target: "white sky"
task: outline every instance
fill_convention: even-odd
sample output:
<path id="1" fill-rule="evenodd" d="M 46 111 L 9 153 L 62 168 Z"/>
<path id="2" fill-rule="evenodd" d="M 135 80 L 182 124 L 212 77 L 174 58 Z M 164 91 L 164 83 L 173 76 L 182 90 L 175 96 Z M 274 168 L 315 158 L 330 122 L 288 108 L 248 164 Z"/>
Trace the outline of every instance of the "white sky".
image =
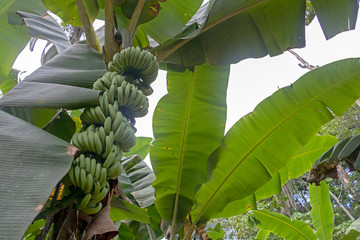
<path id="1" fill-rule="evenodd" d="M 238 120 L 243 116 L 253 110 L 256 105 L 275 91 L 280 88 L 291 84 L 308 71 L 307 69 L 303 69 L 298 66 L 298 61 L 290 52 L 286 52 L 278 57 L 266 57 L 259 59 L 247 59 L 231 66 L 231 70 L 227 97 L 228 113 L 226 131 Z M 296 52 L 310 64 L 322 66 L 328 63 L 341 59 L 360 56 L 360 49 L 359 45 L 360 35 L 360 31 L 359 27 L 352 31 L 339 34 L 330 40 L 326 41 L 317 19 L 315 19 L 306 29 L 306 38 L 307 46 L 302 49 L 295 49 Z M 138 119 L 136 126 L 138 130 L 136 136 L 147 136 L 152 137 L 152 117 L 155 106 L 161 97 L 166 94 L 166 72 L 160 71 L 157 79 L 151 86 L 155 89 L 154 94 L 149 97 L 150 105 L 149 112 L 146 117 Z M 29 74 L 40 66 L 40 55 L 46 43 L 38 41 L 34 52 L 30 52 L 28 46 L 24 50 L 19 56 L 13 67 L 25 71 Z"/>

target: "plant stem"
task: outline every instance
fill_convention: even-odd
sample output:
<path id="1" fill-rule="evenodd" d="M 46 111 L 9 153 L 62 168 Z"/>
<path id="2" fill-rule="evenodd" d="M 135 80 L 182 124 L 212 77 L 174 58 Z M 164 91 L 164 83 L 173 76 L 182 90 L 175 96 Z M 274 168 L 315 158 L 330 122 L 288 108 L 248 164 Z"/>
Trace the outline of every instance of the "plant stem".
<path id="1" fill-rule="evenodd" d="M 140 16 L 144 5 L 146 0 L 139 0 L 135 9 L 130 20 L 129 24 L 128 29 L 130 33 L 130 37 L 133 38 L 135 34 L 136 30 L 136 26 L 138 22 L 138 20 Z"/>
<path id="2" fill-rule="evenodd" d="M 105 0 L 105 40 L 104 51 L 105 61 L 107 65 L 112 60 L 115 53 L 119 51 L 119 48 L 115 40 L 115 31 L 114 33 L 115 25 L 114 18 L 113 5 L 112 0 Z"/>
<path id="3" fill-rule="evenodd" d="M 88 14 L 85 7 L 84 2 L 83 0 L 76 0 L 76 2 L 78 9 L 79 14 L 81 22 L 83 26 L 86 37 L 87 42 L 90 47 L 99 52 L 101 52 L 100 44 L 99 43 L 94 30 L 91 22 L 90 21 Z"/>

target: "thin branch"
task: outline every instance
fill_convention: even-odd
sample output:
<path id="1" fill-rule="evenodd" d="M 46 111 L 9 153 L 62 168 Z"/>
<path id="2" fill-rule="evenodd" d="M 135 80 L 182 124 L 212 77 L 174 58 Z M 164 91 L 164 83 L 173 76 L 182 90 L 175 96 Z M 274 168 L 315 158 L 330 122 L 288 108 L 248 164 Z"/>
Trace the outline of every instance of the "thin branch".
<path id="1" fill-rule="evenodd" d="M 104 51 L 105 61 L 107 65 L 112 60 L 115 53 L 119 51 L 119 47 L 115 40 L 115 31 L 114 33 L 115 25 L 115 21 L 112 0 L 105 0 L 105 40 Z"/>
<path id="2" fill-rule="evenodd" d="M 354 221 L 355 219 L 349 212 L 346 208 L 339 200 L 330 190 L 329 192 L 330 194 L 338 204 L 349 217 L 350 219 Z"/>
<path id="3" fill-rule="evenodd" d="M 223 22 L 237 15 L 262 3 L 267 1 L 269 0 L 256 0 L 241 8 L 229 14 L 224 17 L 217 20 L 210 24 L 205 26 L 199 35 L 196 36 L 192 38 L 184 39 L 183 39 L 169 49 L 158 54 L 157 57 L 158 62 L 160 62 L 173 53 L 178 49 L 196 37 Z"/>
<path id="4" fill-rule="evenodd" d="M 99 52 L 101 52 L 101 50 L 99 42 L 96 36 L 95 32 L 91 23 L 87 12 L 83 0 L 76 0 L 76 2 L 78 9 L 79 14 L 81 22 L 83 26 L 86 37 L 87 42 L 90 47 Z"/>
<path id="5" fill-rule="evenodd" d="M 150 224 L 146 224 L 146 225 L 150 239 L 151 240 L 156 240 L 156 238 L 153 233 L 149 225 Z"/>
<path id="6" fill-rule="evenodd" d="M 139 0 L 134 11 L 130 20 L 128 28 L 130 33 L 131 38 L 133 38 L 135 34 L 136 28 L 137 23 L 142 11 L 144 5 L 146 1 L 147 0 Z"/>
<path id="7" fill-rule="evenodd" d="M 299 67 L 304 68 L 311 70 L 318 68 L 319 66 L 310 65 L 307 61 L 305 61 L 302 57 L 292 50 L 293 49 L 288 48 L 287 51 L 294 55 L 301 63 L 298 64 Z"/>

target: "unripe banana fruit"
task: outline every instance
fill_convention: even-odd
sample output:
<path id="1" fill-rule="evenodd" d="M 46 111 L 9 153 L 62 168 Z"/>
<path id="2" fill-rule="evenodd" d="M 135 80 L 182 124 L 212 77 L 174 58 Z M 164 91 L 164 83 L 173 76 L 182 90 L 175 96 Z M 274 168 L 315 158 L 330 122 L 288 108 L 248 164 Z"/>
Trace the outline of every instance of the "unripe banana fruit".
<path id="1" fill-rule="evenodd" d="M 128 151 L 135 145 L 136 141 L 134 124 L 135 122 L 134 117 L 142 117 L 147 114 L 149 105 L 147 96 L 152 93 L 152 89 L 150 85 L 155 79 L 157 75 L 159 67 L 155 56 L 146 51 L 141 51 L 139 47 L 130 47 L 114 55 L 113 62 L 109 62 L 108 71 L 93 84 L 93 89 L 101 91 L 98 106 L 85 108 L 80 117 L 83 127 L 79 133 L 75 133 L 72 138 L 72 143 L 80 150 L 81 154 L 75 159 L 68 173 L 69 184 L 75 185 L 74 189 L 81 189 L 83 195 L 77 200 L 76 205 L 77 209 L 89 215 L 98 213 L 102 207 L 102 201 L 108 193 L 110 189 L 108 179 L 116 179 L 123 171 L 121 160 L 124 152 Z"/>

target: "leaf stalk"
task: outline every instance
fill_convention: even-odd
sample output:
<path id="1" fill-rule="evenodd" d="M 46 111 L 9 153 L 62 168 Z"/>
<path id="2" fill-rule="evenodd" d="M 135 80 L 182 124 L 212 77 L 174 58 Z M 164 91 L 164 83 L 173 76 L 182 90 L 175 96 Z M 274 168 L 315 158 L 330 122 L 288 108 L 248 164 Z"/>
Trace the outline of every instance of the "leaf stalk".
<path id="1" fill-rule="evenodd" d="M 76 0 L 76 2 L 78 9 L 79 14 L 81 22 L 83 26 L 87 42 L 89 46 L 98 52 L 101 52 L 101 48 L 99 42 L 97 38 L 93 27 L 85 7 L 84 2 L 83 0 Z"/>

